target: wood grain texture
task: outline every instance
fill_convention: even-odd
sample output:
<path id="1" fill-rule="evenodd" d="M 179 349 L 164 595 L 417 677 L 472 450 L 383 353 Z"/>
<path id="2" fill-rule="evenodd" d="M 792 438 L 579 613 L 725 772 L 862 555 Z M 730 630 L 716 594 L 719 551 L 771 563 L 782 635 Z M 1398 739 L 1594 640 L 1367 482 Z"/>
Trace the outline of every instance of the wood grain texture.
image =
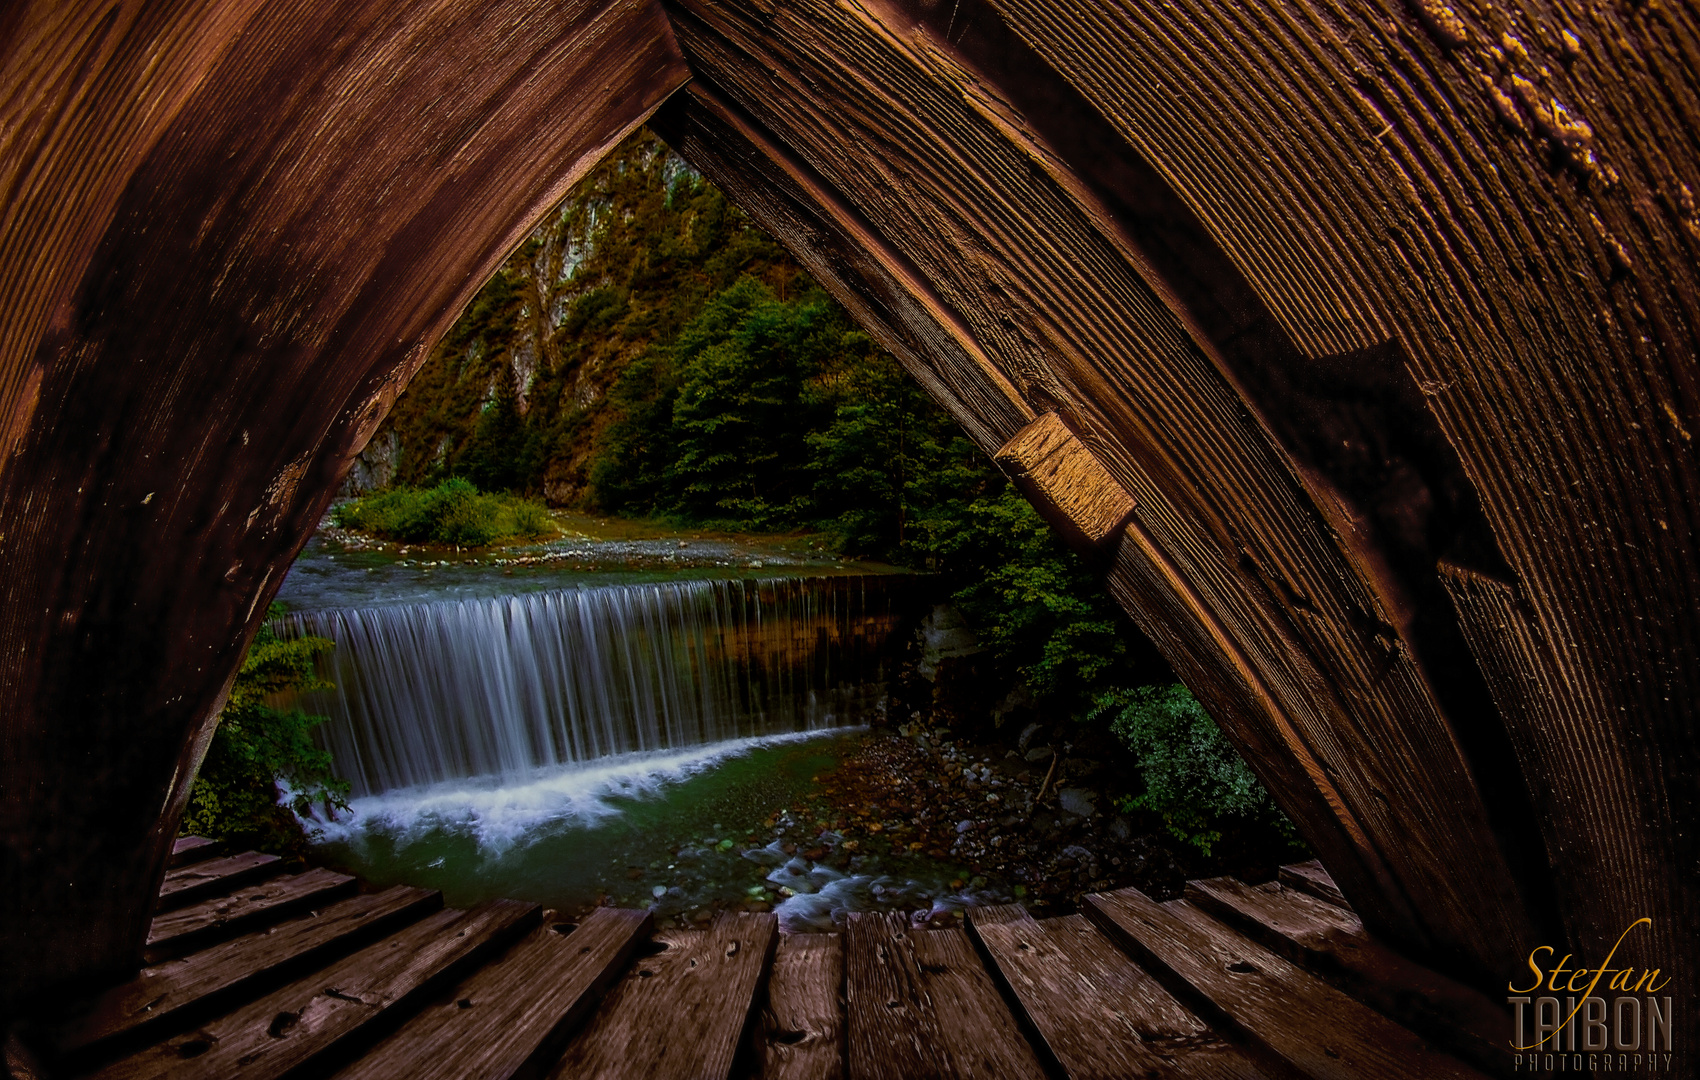
<path id="1" fill-rule="evenodd" d="M 548 1075 L 555 1080 L 574 1080 L 579 1077 L 631 1078 L 635 1080 L 705 1080 L 729 1077 L 776 946 L 778 920 L 770 914 L 721 914 L 707 931 L 661 931 L 654 940 L 667 948 L 653 955 L 639 957 L 611 991 L 590 1025 L 570 1043 L 560 1062 Z"/>
<path id="2" fill-rule="evenodd" d="M 950 1077 L 954 1066 L 946 1052 L 943 1028 L 949 1021 L 927 992 L 908 931 L 907 919 L 899 914 L 852 913 L 844 930 L 847 1069 L 848 1080 L 897 1080 L 911 1076 Z"/>
<path id="3" fill-rule="evenodd" d="M 1435 622 L 1435 578 L 1457 605 L 1459 629 L 1491 690 L 1498 717 L 1481 728 L 1510 747 L 1511 763 L 1481 772 L 1510 802 L 1531 796 L 1545 857 L 1519 869 L 1546 943 L 1561 931 L 1587 955 L 1602 955 L 1635 917 L 1656 920 L 1637 957 L 1700 963 L 1689 927 L 1700 915 L 1700 882 L 1659 868 L 1694 863 L 1696 799 L 1666 785 L 1696 771 L 1696 744 L 1669 736 L 1693 715 L 1700 565 L 1693 555 L 1697 479 L 1696 252 L 1697 15 L 1691 5 L 1655 10 L 1564 2 L 1495 6 L 1182 3 L 1160 10 L 1128 4 L 1090 5 L 1074 13 L 1031 0 L 996 0 L 1009 24 L 1089 99 L 1185 201 L 1304 355 L 1321 357 L 1388 338 L 1474 491 L 1501 562 L 1476 543 L 1430 548 L 1440 573 L 1407 574 Z"/>
<path id="4" fill-rule="evenodd" d="M 1044 1077 L 1043 1069 L 963 931 L 911 931 L 904 914 L 852 913 L 845 930 L 847 1075 L 853 1080 L 923 1076 L 945 1078 Z"/>
<path id="5" fill-rule="evenodd" d="M 782 934 L 779 938 L 768 983 L 759 1032 L 762 1080 L 842 1080 L 845 1071 L 844 964 L 842 937 L 837 934 Z"/>
<path id="6" fill-rule="evenodd" d="M 936 930 L 918 929 L 911 931 L 911 940 L 924 988 L 940 1013 L 944 1046 L 953 1068 L 949 1076 L 1043 1080 L 1046 1072 L 974 948 L 966 931 L 956 928 Z"/>
<path id="7" fill-rule="evenodd" d="M 342 1042 L 393 1009 L 404 1016 L 419 1006 L 430 991 L 537 925 L 540 910 L 536 905 L 497 900 L 468 912 L 445 909 L 314 974 L 207 1023 L 191 1032 L 112 1063 L 90 1075 L 106 1080 L 155 1078 L 223 1080 L 236 1075 L 251 1080 L 288 1076 L 310 1066 L 317 1072 L 324 1071 L 316 1062 Z"/>
<path id="8" fill-rule="evenodd" d="M 432 1005 L 362 1055 L 357 1062 L 336 1074 L 338 1080 L 387 1080 L 392 1077 L 495 1080 L 536 1076 L 554 1061 L 565 1038 L 589 1016 L 625 968 L 640 940 L 648 936 L 653 920 L 647 912 L 598 907 L 568 936 L 549 926 L 541 927 L 454 988 L 443 1002 Z"/>
<path id="9" fill-rule="evenodd" d="M 282 862 L 279 856 L 256 852 L 246 852 L 221 858 L 207 860 L 170 870 L 166 874 L 158 892 L 157 911 L 169 912 L 209 897 L 222 897 L 251 882 L 273 876 L 282 871 Z"/>
<path id="10" fill-rule="evenodd" d="M 1132 888 L 1086 898 L 1086 916 L 1134 957 L 1182 979 L 1217 1015 L 1304 1075 L 1319 1080 L 1395 1080 L 1465 1080 L 1483 1075 L 1465 1064 L 1437 1051 L 1411 1032 L 1207 916 L 1183 900 L 1157 904 Z"/>
<path id="11" fill-rule="evenodd" d="M 1037 418 L 997 451 L 995 459 L 1064 534 L 1077 533 L 1082 546 L 1091 547 L 1117 537 L 1135 507 L 1134 500 L 1053 411 Z"/>
<path id="12" fill-rule="evenodd" d="M 383 892 L 349 898 L 326 908 L 187 956 L 144 968 L 135 978 L 108 990 L 77 1008 L 73 1016 L 52 1018 L 48 1041 L 57 1052 L 73 1061 L 96 1043 L 193 1020 L 325 963 L 442 908 L 441 893 L 397 885 Z"/>
<path id="13" fill-rule="evenodd" d="M 1187 882 L 1185 899 L 1213 917 L 1293 963 L 1317 972 L 1333 985 L 1446 1050 L 1497 1076 L 1515 1073 L 1507 1034 L 1514 1029 L 1512 1013 L 1495 1000 L 1408 960 L 1370 938 L 1358 918 L 1349 911 L 1274 882 L 1252 886 L 1230 877 Z"/>
<path id="14" fill-rule="evenodd" d="M 969 927 L 1065 1076 L 1073 1080 L 1154 1080 L 1158 1077 L 1256 1078 L 1265 1075 L 1243 1051 L 1226 1043 L 1079 914 L 1036 921 L 1020 906 L 992 906 L 969 909 Z"/>
<path id="15" fill-rule="evenodd" d="M 314 868 L 299 874 L 289 875 L 156 916 L 151 924 L 144 955 L 149 964 L 264 926 L 310 908 L 326 906 L 355 890 L 355 878 L 322 868 Z"/>
<path id="16" fill-rule="evenodd" d="M 1419 615 L 1398 578 L 1360 550 L 1366 541 L 1328 510 L 1353 500 L 1258 410 L 1240 376 L 1115 215 L 1037 134 L 1042 120 L 1017 114 L 966 44 L 980 25 L 970 21 L 954 45 L 942 38 L 943 5 L 916 16 L 877 4 L 797 3 L 766 14 L 733 2 L 682 0 L 670 7 L 676 34 L 697 75 L 811 169 L 912 264 L 961 319 L 987 356 L 1029 401 L 1050 403 L 1137 504 L 1133 517 L 1255 674 L 1276 715 L 1216 714 L 1231 729 L 1256 726 L 1255 740 L 1314 757 L 1329 789 L 1321 800 L 1336 822 L 1308 814 L 1304 826 L 1346 832 L 1359 860 L 1378 864 L 1346 877 L 1390 896 L 1365 906 L 1382 931 L 1481 971 L 1514 964 L 1513 942 L 1533 935 L 1463 744 L 1424 665 L 1430 656 L 1413 627 Z M 1037 62 L 1011 76 L 1009 93 L 1045 73 Z M 1478 869 L 1466 877 L 1447 872 L 1460 860 Z M 1492 710 L 1485 688 L 1469 705 Z"/>
<path id="17" fill-rule="evenodd" d="M 1287 887 L 1301 891 L 1335 906 L 1349 909 L 1349 904 L 1322 863 L 1317 860 L 1308 860 L 1303 862 L 1281 866 L 1278 872 L 1279 881 Z"/>
<path id="18" fill-rule="evenodd" d="M 23 29 L 1 44 L 0 129 L 0 318 L 6 319 L 0 392 L 11 406 L 0 476 L 0 706 L 5 744 L 0 750 L 0 876 L 21 886 L 0 892 L 0 967 L 20 975 L 1 990 L 126 976 L 134 967 L 180 811 L 230 677 L 291 560 L 321 516 L 347 464 L 461 307 L 569 185 L 688 77 L 660 10 L 644 0 L 380 0 L 107 4 L 79 1 L 6 7 Z"/>

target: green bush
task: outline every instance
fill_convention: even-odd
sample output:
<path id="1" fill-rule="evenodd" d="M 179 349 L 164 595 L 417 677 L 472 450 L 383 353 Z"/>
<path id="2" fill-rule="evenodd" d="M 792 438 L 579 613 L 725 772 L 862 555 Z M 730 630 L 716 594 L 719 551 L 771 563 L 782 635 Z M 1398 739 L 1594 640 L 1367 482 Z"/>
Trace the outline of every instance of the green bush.
<path id="1" fill-rule="evenodd" d="M 1109 718 L 1111 729 L 1139 758 L 1145 792 L 1126 801 L 1123 810 L 1143 809 L 1157 813 L 1172 836 L 1193 846 L 1207 856 L 1221 839 L 1224 819 L 1237 818 L 1248 825 L 1269 825 L 1290 841 L 1296 835 L 1289 821 L 1274 805 L 1268 793 L 1188 689 L 1180 684 L 1112 690 L 1099 697 L 1093 719 Z"/>
<path id="2" fill-rule="evenodd" d="M 541 503 L 512 496 L 483 494 L 468 480 L 453 478 L 428 489 L 399 487 L 377 492 L 333 508 L 332 520 L 337 526 L 408 543 L 432 542 L 477 548 L 515 537 L 551 536 L 556 532 L 551 517 Z"/>
<path id="3" fill-rule="evenodd" d="M 277 695 L 329 688 L 314 672 L 315 657 L 335 646 L 324 638 L 278 639 L 268 622 L 257 635 L 238 672 L 207 753 L 196 776 L 180 831 L 283 855 L 301 852 L 307 837 L 291 810 L 304 815 L 313 804 L 345 809 L 350 783 L 335 776 L 330 754 L 313 744 L 311 729 L 328 718 L 310 715 L 298 708 L 280 709 L 266 703 Z M 281 805 L 280 784 L 288 791 L 288 805 Z M 275 604 L 268 617 L 275 618 L 282 612 Z"/>
<path id="4" fill-rule="evenodd" d="M 952 598 L 1002 667 L 1019 673 L 1037 700 L 1077 716 L 1119 679 L 1163 676 L 1167 667 L 1149 657 L 1150 646 L 1099 585 L 1079 557 L 1069 550 L 1027 501 L 995 473 L 989 491 L 975 498 L 935 503 L 917 523 L 917 548 L 926 553 L 928 567 L 938 570 L 952 587 Z"/>

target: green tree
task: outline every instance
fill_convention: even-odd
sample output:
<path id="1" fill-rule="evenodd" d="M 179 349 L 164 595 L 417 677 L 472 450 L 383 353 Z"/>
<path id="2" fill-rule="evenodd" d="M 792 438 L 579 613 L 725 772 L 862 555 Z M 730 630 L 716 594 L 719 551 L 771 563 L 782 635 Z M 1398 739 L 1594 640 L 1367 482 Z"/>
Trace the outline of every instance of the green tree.
<path id="1" fill-rule="evenodd" d="M 834 305 L 821 294 L 788 303 L 777 300 L 767 286 L 747 276 L 714 297 L 680 337 L 673 361 L 681 379 L 671 418 L 676 451 L 668 475 L 670 509 L 698 519 L 722 518 L 751 528 L 794 527 L 809 519 L 808 432 L 827 417 L 818 395 L 810 393 L 809 381 L 829 364 L 847 328 Z"/>
<path id="2" fill-rule="evenodd" d="M 937 505 L 921 518 L 919 548 L 953 586 L 953 599 L 998 659 L 1022 674 L 1035 698 L 1080 716 L 1097 695 L 1118 684 L 1166 675 L 1167 669 L 1144 638 L 1105 592 L 1091 572 L 1007 481 L 993 473 L 982 482 L 984 494 Z"/>
<path id="3" fill-rule="evenodd" d="M 335 644 L 317 636 L 283 640 L 274 633 L 270 622 L 282 614 L 275 604 L 243 661 L 195 781 L 180 830 L 183 835 L 198 835 L 278 854 L 300 854 L 307 839 L 294 813 L 305 814 L 313 804 L 346 810 L 350 783 L 335 776 L 330 754 L 314 745 L 311 729 L 328 718 L 309 715 L 299 708 L 279 708 L 267 703 L 277 697 L 330 687 L 315 674 L 315 658 Z"/>
<path id="4" fill-rule="evenodd" d="M 1222 825 L 1229 819 L 1270 829 L 1290 844 L 1296 840 L 1295 830 L 1207 712 L 1183 684 L 1112 690 L 1100 696 L 1093 716 L 1108 720 L 1112 731 L 1137 755 L 1145 792 L 1128 800 L 1123 810 L 1143 809 L 1159 814 L 1170 834 L 1208 856 L 1223 837 Z"/>

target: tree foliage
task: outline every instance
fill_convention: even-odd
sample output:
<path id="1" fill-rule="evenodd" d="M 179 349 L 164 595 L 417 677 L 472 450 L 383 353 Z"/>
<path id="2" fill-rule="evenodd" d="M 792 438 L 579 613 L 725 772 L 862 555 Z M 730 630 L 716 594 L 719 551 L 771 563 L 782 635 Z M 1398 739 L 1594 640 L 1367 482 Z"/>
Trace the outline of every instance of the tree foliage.
<path id="1" fill-rule="evenodd" d="M 1145 792 L 1131 799 L 1127 808 L 1157 812 L 1172 836 L 1199 849 L 1206 857 L 1223 837 L 1222 826 L 1227 819 L 1268 827 L 1290 841 L 1297 835 L 1288 820 L 1274 805 L 1267 791 L 1184 684 L 1112 690 L 1100 696 L 1093 717 L 1108 720 L 1112 730 L 1138 756 Z"/>
<path id="2" fill-rule="evenodd" d="M 646 362 L 654 349 L 668 350 L 709 299 L 747 276 L 785 296 L 801 271 L 791 256 L 647 130 L 641 128 L 598 165 L 477 294 L 398 401 L 383 430 L 399 437 L 398 483 L 428 488 L 450 477 L 463 477 L 484 490 L 543 494 L 556 504 L 582 500 L 590 482 L 591 450 L 609 420 L 610 388 L 622 374 Z"/>
<path id="3" fill-rule="evenodd" d="M 283 640 L 271 629 L 270 620 L 282 614 L 275 605 L 240 667 L 192 789 L 180 831 L 279 854 L 299 853 L 306 839 L 296 816 L 316 804 L 345 810 L 350 783 L 335 776 L 330 755 L 312 742 L 311 729 L 328 718 L 268 704 L 278 697 L 331 687 L 315 675 L 315 658 L 335 645 L 317 636 Z"/>

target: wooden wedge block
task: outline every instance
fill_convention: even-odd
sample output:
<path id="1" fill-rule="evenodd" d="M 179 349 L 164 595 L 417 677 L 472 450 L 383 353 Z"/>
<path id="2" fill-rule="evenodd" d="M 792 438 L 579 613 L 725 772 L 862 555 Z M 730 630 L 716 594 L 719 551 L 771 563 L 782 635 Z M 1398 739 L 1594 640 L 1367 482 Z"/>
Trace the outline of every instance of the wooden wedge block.
<path id="1" fill-rule="evenodd" d="M 534 1076 L 558 1055 L 564 1042 L 590 1015 L 626 967 L 639 943 L 649 936 L 653 918 L 645 911 L 598 907 L 572 933 L 564 934 L 549 926 L 540 927 L 458 985 L 445 1001 L 429 1006 L 336 1075 L 339 1080 L 467 1080 L 506 1080 L 519 1075 Z"/>
<path id="2" fill-rule="evenodd" d="M 153 918 L 144 953 L 145 962 L 153 964 L 273 923 L 305 910 L 327 906 L 356 889 L 355 878 L 322 868 L 314 868 L 297 875 L 286 875 L 218 897 L 161 914 Z"/>
<path id="3" fill-rule="evenodd" d="M 658 933 L 654 940 L 663 950 L 637 959 L 610 992 L 588 1027 L 570 1043 L 565 1054 L 550 1076 L 556 1080 L 622 1080 L 705 1080 L 728 1077 L 776 946 L 777 920 L 772 914 L 722 914 L 707 931 L 674 931 Z"/>
<path id="4" fill-rule="evenodd" d="M 1256 1078 L 1265 1075 L 1246 1053 L 1221 1038 L 1079 914 L 1037 921 L 1019 905 L 970 908 L 969 927 L 1057 1064 L 1070 1080 L 1129 1080 L 1136 1077 L 1215 1078 Z"/>
<path id="5" fill-rule="evenodd" d="M 1304 892 L 1333 905 L 1350 910 L 1350 906 L 1343 894 L 1319 861 L 1314 859 L 1305 862 L 1279 867 L 1278 881 L 1287 887 Z"/>
<path id="6" fill-rule="evenodd" d="M 1316 1080 L 1471 1080 L 1484 1074 L 1431 1046 L 1428 1041 L 1213 919 L 1185 900 L 1159 904 L 1132 888 L 1085 898 L 1087 916 L 1125 951 L 1147 966 L 1156 965 L 1187 985 L 1222 1018 L 1301 1073 Z"/>
<path id="7" fill-rule="evenodd" d="M 1088 546 L 1102 544 L 1116 536 L 1136 507 L 1133 497 L 1115 480 L 1101 462 L 1055 412 L 1048 412 L 1033 420 L 996 452 L 995 459 L 1064 534 Z"/>
<path id="8" fill-rule="evenodd" d="M 418 1008 L 436 987 L 454 979 L 539 922 L 539 907 L 512 901 L 496 901 L 468 912 L 445 909 L 326 968 L 174 1039 L 113 1063 L 93 1074 L 101 1080 L 227 1080 L 269 1080 L 307 1070 L 322 1074 L 320 1062 L 343 1041 L 392 1011 L 406 1015 Z"/>
<path id="9" fill-rule="evenodd" d="M 174 842 L 168 866 L 173 868 L 190 864 L 214 856 L 222 846 L 219 842 L 203 837 L 196 836 L 178 837 Z"/>

